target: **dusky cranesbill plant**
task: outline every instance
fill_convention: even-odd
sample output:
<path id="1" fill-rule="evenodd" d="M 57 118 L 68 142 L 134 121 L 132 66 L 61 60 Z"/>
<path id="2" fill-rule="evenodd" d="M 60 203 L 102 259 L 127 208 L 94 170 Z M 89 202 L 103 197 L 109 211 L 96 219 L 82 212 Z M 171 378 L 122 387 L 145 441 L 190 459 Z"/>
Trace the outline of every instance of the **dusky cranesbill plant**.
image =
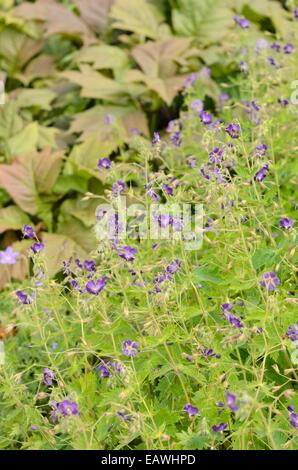
<path id="1" fill-rule="evenodd" d="M 291 100 L 291 84 L 297 77 L 298 42 L 295 29 L 287 42 L 266 37 L 255 37 L 248 22 L 236 17 L 240 45 L 233 51 L 234 69 L 243 75 L 233 74 L 223 83 L 218 106 L 212 107 L 202 92 L 199 79 L 188 80 L 184 95 L 184 105 L 178 120 L 170 122 L 165 135 L 154 134 L 152 143 L 138 135 L 121 157 L 128 165 L 110 163 L 99 156 L 98 171 L 105 171 L 109 187 L 104 197 L 111 202 L 119 193 L 132 202 L 141 202 L 148 207 L 154 202 L 203 204 L 205 213 L 203 232 L 204 242 L 200 250 L 186 251 L 184 243 L 176 240 L 102 240 L 88 258 L 65 258 L 59 277 L 49 278 L 44 257 L 45 246 L 28 226 L 23 229 L 33 266 L 31 280 L 4 296 L 4 320 L 17 326 L 17 333 L 5 340 L 6 363 L 1 369 L 1 448 L 33 449 L 296 449 L 298 444 L 297 287 L 295 214 L 297 209 L 297 106 Z M 0 257 L 1 264 L 13 264 L 16 254 L 6 250 Z M 160 222 L 177 228 L 177 221 L 165 216 Z"/>

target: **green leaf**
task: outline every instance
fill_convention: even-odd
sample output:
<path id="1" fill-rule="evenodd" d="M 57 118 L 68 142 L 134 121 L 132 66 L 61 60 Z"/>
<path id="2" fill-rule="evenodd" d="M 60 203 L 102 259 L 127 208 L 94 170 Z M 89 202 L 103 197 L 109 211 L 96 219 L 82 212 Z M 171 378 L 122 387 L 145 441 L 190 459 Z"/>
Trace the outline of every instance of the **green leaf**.
<path id="1" fill-rule="evenodd" d="M 20 230 L 24 224 L 29 224 L 30 220 L 28 216 L 19 208 L 12 205 L 5 208 L 0 209 L 0 234 L 7 230 Z"/>
<path id="2" fill-rule="evenodd" d="M 116 0 L 111 11 L 110 16 L 113 20 L 113 28 L 126 31 L 130 31 L 149 38 L 157 39 L 159 35 L 160 16 L 159 15 L 155 8 L 144 0 L 126 0 Z"/>
<path id="3" fill-rule="evenodd" d="M 204 45 L 219 41 L 225 36 L 229 28 L 233 23 L 233 11 L 221 0 L 178 0 L 178 9 L 173 9 L 172 16 L 173 26 L 176 33 L 182 36 L 190 36 L 195 37 Z"/>

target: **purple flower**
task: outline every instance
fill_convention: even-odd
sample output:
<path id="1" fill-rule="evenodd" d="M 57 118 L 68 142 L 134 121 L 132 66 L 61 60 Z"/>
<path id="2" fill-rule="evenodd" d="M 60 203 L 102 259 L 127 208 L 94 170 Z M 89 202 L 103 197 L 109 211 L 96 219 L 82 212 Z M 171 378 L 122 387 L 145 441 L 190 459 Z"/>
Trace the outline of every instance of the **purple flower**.
<path id="1" fill-rule="evenodd" d="M 238 328 L 243 328 L 243 324 L 240 319 L 233 314 L 231 313 L 226 313 L 228 314 L 224 314 L 224 318 L 233 326 L 237 327 Z"/>
<path id="2" fill-rule="evenodd" d="M 170 136 L 170 140 L 172 144 L 176 147 L 179 147 L 181 144 L 182 139 L 181 137 L 181 133 L 180 131 L 176 131 Z"/>
<path id="3" fill-rule="evenodd" d="M 88 281 L 85 287 L 86 287 L 87 292 L 91 293 L 89 294 L 97 295 L 105 288 L 106 284 L 106 278 L 104 275 L 102 278 L 97 280 L 97 281 L 92 280 Z"/>
<path id="4" fill-rule="evenodd" d="M 290 425 L 296 429 L 298 430 L 298 413 L 296 413 L 292 412 L 290 415 L 289 419 L 290 421 Z"/>
<path id="5" fill-rule="evenodd" d="M 199 78 L 198 74 L 194 72 L 187 76 L 184 82 L 184 88 L 188 88 L 194 85 L 194 84 L 198 79 Z"/>
<path id="6" fill-rule="evenodd" d="M 297 341 L 298 339 L 298 323 L 291 325 L 288 328 L 286 335 L 292 341 Z"/>
<path id="7" fill-rule="evenodd" d="M 203 104 L 201 100 L 200 99 L 197 99 L 193 100 L 191 104 L 191 108 L 195 111 L 199 113 L 203 110 Z"/>
<path id="8" fill-rule="evenodd" d="M 153 200 L 157 202 L 161 199 L 160 198 L 156 191 L 153 188 L 146 184 L 145 187 L 146 190 L 147 188 L 147 196 Z"/>
<path id="9" fill-rule="evenodd" d="M 109 378 L 110 376 L 110 369 L 112 365 L 112 363 L 111 362 L 107 360 L 103 360 L 103 362 L 98 368 L 99 371 L 102 378 Z"/>
<path id="10" fill-rule="evenodd" d="M 122 180 L 118 180 L 118 181 L 113 183 L 113 187 L 112 191 L 113 195 L 117 196 L 118 194 L 122 194 L 126 189 L 126 185 Z"/>
<path id="11" fill-rule="evenodd" d="M 27 238 L 34 239 L 35 237 L 35 233 L 33 229 L 30 225 L 26 224 L 25 224 L 22 229 L 24 237 L 29 237 Z"/>
<path id="12" fill-rule="evenodd" d="M 129 340 L 125 340 L 122 344 L 122 348 L 123 354 L 129 357 L 134 357 L 139 353 L 138 348 L 138 342 L 128 339 Z"/>
<path id="13" fill-rule="evenodd" d="M 19 253 L 14 251 L 11 245 L 4 250 L 5 251 L 0 251 L 0 264 L 5 265 L 13 265 L 16 263 Z"/>
<path id="14" fill-rule="evenodd" d="M 187 161 L 188 166 L 193 169 L 197 166 L 198 162 L 196 158 L 192 156 L 188 158 Z"/>
<path id="15" fill-rule="evenodd" d="M 17 293 L 16 294 L 18 298 L 20 303 L 26 304 L 30 304 L 31 302 L 29 296 L 23 292 L 19 290 L 15 292 Z"/>
<path id="16" fill-rule="evenodd" d="M 75 402 L 72 402 L 68 400 L 62 400 L 64 401 L 60 402 L 57 409 L 63 415 L 61 416 L 67 417 L 73 415 L 79 415 L 78 406 L 79 405 Z"/>
<path id="17" fill-rule="evenodd" d="M 175 259 L 166 267 L 166 271 L 171 274 L 173 274 L 179 271 L 181 266 L 181 264 L 180 260 L 176 259 Z"/>
<path id="18" fill-rule="evenodd" d="M 44 368 L 43 375 L 43 380 L 45 385 L 51 386 L 53 384 L 53 380 L 55 380 L 55 376 L 53 371 L 52 370 L 48 368 Z"/>
<path id="19" fill-rule="evenodd" d="M 127 261 L 131 262 L 135 260 L 135 256 L 137 252 L 137 249 L 130 246 L 124 246 L 122 247 L 116 248 L 116 251 L 119 256 Z"/>
<path id="20" fill-rule="evenodd" d="M 277 100 L 278 102 L 281 106 L 285 107 L 289 105 L 289 101 L 286 99 L 282 99 L 280 98 Z"/>
<path id="21" fill-rule="evenodd" d="M 293 227 L 294 221 L 291 219 L 286 217 L 281 219 L 280 218 L 279 225 L 280 227 L 285 229 L 288 230 Z"/>
<path id="22" fill-rule="evenodd" d="M 294 47 L 293 44 L 289 43 L 285 45 L 284 48 L 284 53 L 286 54 L 290 54 L 294 51 Z"/>
<path id="23" fill-rule="evenodd" d="M 256 146 L 256 154 L 260 156 L 265 156 L 267 152 L 268 148 L 269 147 L 265 144 L 260 144 Z"/>
<path id="24" fill-rule="evenodd" d="M 160 142 L 160 137 L 158 133 L 159 132 L 154 132 L 153 136 L 152 145 L 154 146 L 158 143 Z"/>
<path id="25" fill-rule="evenodd" d="M 33 423 L 31 426 L 31 430 L 34 431 L 35 431 L 39 428 L 35 425 Z"/>
<path id="26" fill-rule="evenodd" d="M 215 432 L 223 433 L 223 432 L 227 427 L 228 425 L 225 423 L 221 423 L 218 425 L 214 425 L 212 426 L 212 430 Z"/>
<path id="27" fill-rule="evenodd" d="M 173 187 L 167 184 L 163 184 L 162 187 L 167 195 L 168 195 L 172 196 L 173 194 Z"/>
<path id="28" fill-rule="evenodd" d="M 237 123 L 230 123 L 226 128 L 226 132 L 228 133 L 231 138 L 235 138 L 235 139 L 239 138 L 241 129 L 239 124 Z"/>
<path id="29" fill-rule="evenodd" d="M 227 405 L 232 412 L 236 412 L 238 409 L 237 403 L 237 399 L 236 395 L 233 394 L 228 390 L 227 389 L 225 397 Z"/>
<path id="30" fill-rule="evenodd" d="M 294 18 L 298 20 L 298 9 L 297 7 L 294 11 Z"/>
<path id="31" fill-rule="evenodd" d="M 223 150 L 218 147 L 215 147 L 209 154 L 209 159 L 212 164 L 216 163 L 220 163 L 222 159 Z"/>
<path id="32" fill-rule="evenodd" d="M 261 182 L 266 178 L 269 170 L 269 165 L 267 162 L 254 176 L 254 181 Z"/>
<path id="33" fill-rule="evenodd" d="M 95 271 L 96 270 L 95 266 L 95 262 L 92 260 L 85 260 L 83 265 L 85 270 L 89 272 Z"/>
<path id="34" fill-rule="evenodd" d="M 201 111 L 200 114 L 200 118 L 202 123 L 206 125 L 208 125 L 212 123 L 212 118 L 211 114 L 206 111 Z"/>
<path id="35" fill-rule="evenodd" d="M 117 413 L 119 417 L 120 417 L 122 421 L 128 421 L 128 422 L 132 421 L 132 420 L 131 416 L 127 415 L 124 411 L 121 411 L 117 412 Z"/>
<path id="36" fill-rule="evenodd" d="M 106 158 L 101 158 L 103 159 L 99 159 L 97 166 L 100 169 L 110 169 L 111 165 L 111 163 L 112 163 L 110 159 Z"/>
<path id="37" fill-rule="evenodd" d="M 271 48 L 277 52 L 279 53 L 281 48 L 280 44 L 276 43 L 277 42 L 273 42 L 271 45 Z"/>
<path id="38" fill-rule="evenodd" d="M 234 16 L 233 18 L 236 24 L 243 29 L 246 29 L 250 27 L 250 21 L 244 17 Z"/>
<path id="39" fill-rule="evenodd" d="M 190 417 L 194 416 L 199 413 L 199 409 L 191 404 L 190 403 L 186 404 L 183 408 L 183 411 L 187 412 L 189 416 Z"/>
<path id="40" fill-rule="evenodd" d="M 233 309 L 233 305 L 229 303 L 224 303 L 221 305 L 221 309 L 223 313 L 227 313 L 231 311 Z"/>
<path id="41" fill-rule="evenodd" d="M 216 354 L 213 350 L 214 349 L 204 347 L 202 348 L 201 349 L 202 355 L 207 358 L 209 357 L 213 357 L 220 358 L 220 355 Z"/>
<path id="42" fill-rule="evenodd" d="M 262 280 L 260 281 L 260 285 L 270 291 L 274 291 L 279 284 L 280 284 L 280 280 L 277 275 L 273 272 L 265 272 L 264 271 Z"/>
<path id="43" fill-rule="evenodd" d="M 51 348 L 55 350 L 56 348 L 57 350 L 58 343 L 57 342 L 53 342 L 51 345 Z"/>
<path id="44" fill-rule="evenodd" d="M 203 66 L 200 71 L 201 78 L 202 77 L 206 79 L 209 79 L 211 74 L 211 70 L 208 67 L 204 66 Z"/>
<path id="45" fill-rule="evenodd" d="M 42 250 L 44 249 L 45 245 L 42 243 L 37 242 L 33 244 L 32 244 L 30 248 L 31 248 L 32 251 L 36 254 Z"/>
<path id="46" fill-rule="evenodd" d="M 288 411 L 292 413 L 293 412 L 295 412 L 295 408 L 294 405 L 288 405 L 287 407 Z"/>

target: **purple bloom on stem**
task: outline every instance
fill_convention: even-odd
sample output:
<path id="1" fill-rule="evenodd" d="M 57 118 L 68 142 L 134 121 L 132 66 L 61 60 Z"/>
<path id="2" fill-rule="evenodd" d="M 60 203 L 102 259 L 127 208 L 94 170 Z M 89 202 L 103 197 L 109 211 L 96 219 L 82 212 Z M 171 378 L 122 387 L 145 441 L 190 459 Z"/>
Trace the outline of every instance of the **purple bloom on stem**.
<path id="1" fill-rule="evenodd" d="M 288 328 L 286 335 L 292 341 L 297 341 L 298 339 L 298 323 L 291 325 Z"/>
<path id="2" fill-rule="evenodd" d="M 68 400 L 64 400 L 58 404 L 58 411 L 63 415 L 61 416 L 67 417 L 73 415 L 79 415 L 78 406 L 79 405 L 75 402 L 72 402 Z"/>
<path id="3" fill-rule="evenodd" d="M 172 197 L 173 193 L 173 187 L 171 187 L 171 186 L 167 184 L 163 184 L 162 187 L 167 195 L 171 195 Z"/>
<path id="4" fill-rule="evenodd" d="M 32 239 L 36 238 L 35 237 L 35 233 L 33 229 L 30 225 L 26 224 L 23 227 L 22 231 L 25 238 L 26 237 Z"/>
<path id="5" fill-rule="evenodd" d="M 166 268 L 166 271 L 171 274 L 173 274 L 179 271 L 181 266 L 181 264 L 180 260 L 176 259 L 177 260 L 173 260 Z"/>
<path id="6" fill-rule="evenodd" d="M 281 219 L 280 218 L 279 225 L 280 227 L 285 229 L 288 230 L 293 227 L 294 221 L 291 219 L 286 217 Z"/>
<path id="7" fill-rule="evenodd" d="M 292 405 L 288 405 L 287 407 L 288 411 L 292 413 L 293 412 L 295 412 L 295 407 Z"/>
<path id="8" fill-rule="evenodd" d="M 96 270 L 95 266 L 95 262 L 92 260 L 85 260 L 83 265 L 86 271 L 91 272 Z"/>
<path id="9" fill-rule="evenodd" d="M 285 45 L 284 48 L 284 53 L 286 54 L 290 54 L 294 51 L 294 47 L 293 44 L 289 43 Z"/>
<path id="10" fill-rule="evenodd" d="M 35 243 L 30 247 L 32 251 L 33 251 L 35 255 L 36 254 L 42 250 L 44 249 L 45 245 L 42 243 L 37 242 Z"/>
<path id="11" fill-rule="evenodd" d="M 203 110 L 203 103 L 200 99 L 196 99 L 194 100 L 193 100 L 191 104 L 191 108 L 195 111 L 199 113 Z"/>
<path id="12" fill-rule="evenodd" d="M 110 376 L 110 369 L 112 365 L 112 363 L 111 362 L 107 360 L 103 360 L 103 362 L 98 368 L 99 371 L 102 378 L 109 378 Z"/>
<path id="13" fill-rule="evenodd" d="M 277 100 L 278 102 L 281 106 L 285 107 L 289 105 L 289 101 L 286 99 L 282 99 L 280 98 Z"/>
<path id="14" fill-rule="evenodd" d="M 221 423 L 218 425 L 214 425 L 212 426 L 212 430 L 215 432 L 223 433 L 223 432 L 227 427 L 228 425 L 225 423 Z"/>
<path id="15" fill-rule="evenodd" d="M 4 250 L 5 251 L 0 251 L 0 264 L 5 265 L 13 265 L 16 263 L 19 253 L 14 251 L 11 245 Z"/>
<path id="16" fill-rule="evenodd" d="M 194 85 L 194 84 L 198 79 L 199 78 L 198 74 L 194 72 L 187 76 L 184 82 L 184 88 L 188 88 Z"/>
<path id="17" fill-rule="evenodd" d="M 122 344 L 122 348 L 123 354 L 129 357 L 134 357 L 139 353 L 138 348 L 138 342 L 128 339 L 129 340 L 125 340 Z"/>
<path id="18" fill-rule="evenodd" d="M 189 403 L 183 407 L 183 411 L 187 412 L 190 418 L 191 417 L 197 415 L 199 413 L 199 409 L 191 404 Z"/>
<path id="19" fill-rule="evenodd" d="M 238 328 L 243 328 L 243 324 L 240 319 L 233 314 L 231 313 L 229 313 L 224 315 L 225 319 L 233 326 L 237 327 Z"/>
<path id="20" fill-rule="evenodd" d="M 228 133 L 231 138 L 239 138 L 240 133 L 241 129 L 239 124 L 237 123 L 230 123 L 226 128 L 226 132 Z"/>
<path id="21" fill-rule="evenodd" d="M 55 376 L 53 371 L 52 370 L 48 368 L 44 368 L 43 375 L 43 380 L 45 385 L 51 386 L 53 384 L 53 380 L 55 380 Z"/>
<path id="22" fill-rule="evenodd" d="M 233 18 L 236 24 L 243 29 L 246 29 L 250 27 L 250 21 L 244 17 L 234 16 Z"/>
<path id="23" fill-rule="evenodd" d="M 28 295 L 23 292 L 19 290 L 15 292 L 17 293 L 16 294 L 18 298 L 20 303 L 26 304 L 30 304 L 31 303 Z"/>
<path id="24" fill-rule="evenodd" d="M 297 7 L 294 11 L 294 18 L 298 20 L 298 9 Z"/>
<path id="25" fill-rule="evenodd" d="M 188 158 L 187 161 L 188 166 L 193 169 L 197 166 L 198 162 L 196 158 L 192 156 Z"/>
<path id="26" fill-rule="evenodd" d="M 239 68 L 242 73 L 244 73 L 248 72 L 248 66 L 246 62 L 245 61 L 241 61 L 239 64 Z"/>
<path id="27" fill-rule="evenodd" d="M 172 144 L 176 147 L 179 147 L 181 144 L 181 140 L 182 140 L 181 136 L 181 132 L 180 131 L 176 131 L 170 136 L 170 140 Z"/>
<path id="28" fill-rule="evenodd" d="M 223 150 L 218 147 L 215 147 L 209 154 L 209 159 L 212 164 L 216 163 L 220 163 L 222 159 Z"/>
<path id="29" fill-rule="evenodd" d="M 273 42 L 271 46 L 271 48 L 275 50 L 276 52 L 280 52 L 281 47 L 280 44 L 279 44 L 275 42 Z"/>
<path id="30" fill-rule="evenodd" d="M 87 282 L 86 286 L 85 286 L 88 293 L 95 295 L 97 295 L 105 288 L 106 284 L 106 278 L 104 275 L 103 277 L 97 280 L 98 281 L 91 280 Z"/>
<path id="31" fill-rule="evenodd" d="M 120 417 L 122 421 L 130 421 L 128 422 L 132 421 L 132 420 L 131 416 L 127 415 L 124 411 L 121 411 L 117 412 L 117 413 L 119 417 Z"/>
<path id="32" fill-rule="evenodd" d="M 224 303 L 221 305 L 221 309 L 223 313 L 225 313 L 229 312 L 233 309 L 233 305 L 229 303 Z"/>
<path id="33" fill-rule="evenodd" d="M 210 78 L 211 72 L 210 68 L 209 68 L 205 66 L 203 66 L 200 71 L 201 78 L 202 77 L 206 79 Z"/>
<path id="34" fill-rule="evenodd" d="M 155 146 L 159 141 L 160 143 L 160 137 L 158 133 L 159 132 L 154 132 L 153 136 L 152 145 Z"/>
<path id="35" fill-rule="evenodd" d="M 113 183 L 113 187 L 112 191 L 113 195 L 117 196 L 118 194 L 122 194 L 126 189 L 126 185 L 122 180 L 118 180 L 118 181 Z"/>
<path id="36" fill-rule="evenodd" d="M 201 111 L 200 116 L 201 122 L 206 125 L 208 125 L 212 123 L 212 118 L 211 114 L 206 111 Z"/>
<path id="37" fill-rule="evenodd" d="M 58 344 L 57 342 L 53 342 L 51 345 L 51 348 L 55 350 L 57 348 Z"/>
<path id="38" fill-rule="evenodd" d="M 266 178 L 269 170 L 269 165 L 267 162 L 254 176 L 254 181 L 261 182 Z"/>
<path id="39" fill-rule="evenodd" d="M 280 284 L 280 280 L 277 275 L 273 272 L 265 272 L 264 271 L 262 280 L 260 281 L 260 285 L 270 291 L 274 291 L 279 284 Z"/>
<path id="40" fill-rule="evenodd" d="M 100 169 L 110 169 L 111 165 L 111 163 L 112 163 L 110 159 L 106 158 L 101 158 L 103 159 L 99 159 L 97 166 Z"/>
<path id="41" fill-rule="evenodd" d="M 232 394 L 228 389 L 225 396 L 227 405 L 232 412 L 236 412 L 238 409 L 237 403 L 237 399 L 236 395 Z"/>
<path id="42" fill-rule="evenodd" d="M 296 413 L 292 412 L 290 415 L 289 419 L 290 421 L 290 425 L 296 429 L 298 430 L 298 413 Z"/>
<path id="43" fill-rule="evenodd" d="M 268 148 L 269 147 L 265 144 L 260 144 L 256 146 L 256 154 L 261 156 L 265 156 L 267 152 Z"/>
<path id="44" fill-rule="evenodd" d="M 135 256 L 137 252 L 137 249 L 130 246 L 122 246 L 124 247 L 116 248 L 116 251 L 119 256 L 127 261 L 131 262 L 135 260 Z"/>

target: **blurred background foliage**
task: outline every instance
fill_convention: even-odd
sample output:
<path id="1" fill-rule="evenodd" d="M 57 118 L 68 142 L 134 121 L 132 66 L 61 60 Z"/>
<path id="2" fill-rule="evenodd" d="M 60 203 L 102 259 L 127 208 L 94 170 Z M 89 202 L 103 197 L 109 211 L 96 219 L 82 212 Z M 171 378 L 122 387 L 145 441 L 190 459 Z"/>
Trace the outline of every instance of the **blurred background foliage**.
<path id="1" fill-rule="evenodd" d="M 107 176 L 96 169 L 97 159 L 109 156 L 116 164 L 110 177 L 117 176 L 117 170 L 131 173 L 130 161 L 142 163 L 132 143 L 138 134 L 144 143 L 155 130 L 163 130 L 170 120 L 177 118 L 183 101 L 183 91 L 187 77 L 192 73 L 198 74 L 201 85 L 200 97 L 214 113 L 222 85 L 234 79 L 240 73 L 237 61 L 231 62 L 230 53 L 237 46 L 239 35 L 233 20 L 234 15 L 245 15 L 251 22 L 249 40 L 254 41 L 265 33 L 286 41 L 291 39 L 289 24 L 293 21 L 292 2 L 268 0 L 48 0 L 26 1 L 0 0 L 0 78 L 5 82 L 6 102 L 0 108 L 0 219 L 1 249 L 13 243 L 20 254 L 28 250 L 27 242 L 22 239 L 20 229 L 25 222 L 33 224 L 41 238 L 46 242 L 47 258 L 51 260 L 49 271 L 53 275 L 61 264 L 61 257 L 87 253 L 94 246 L 95 240 L 91 229 L 98 200 L 82 198 L 87 191 L 103 197 Z M 0 287 L 11 279 L 23 279 L 28 270 L 28 262 L 22 256 L 16 265 L 0 270 Z"/>

